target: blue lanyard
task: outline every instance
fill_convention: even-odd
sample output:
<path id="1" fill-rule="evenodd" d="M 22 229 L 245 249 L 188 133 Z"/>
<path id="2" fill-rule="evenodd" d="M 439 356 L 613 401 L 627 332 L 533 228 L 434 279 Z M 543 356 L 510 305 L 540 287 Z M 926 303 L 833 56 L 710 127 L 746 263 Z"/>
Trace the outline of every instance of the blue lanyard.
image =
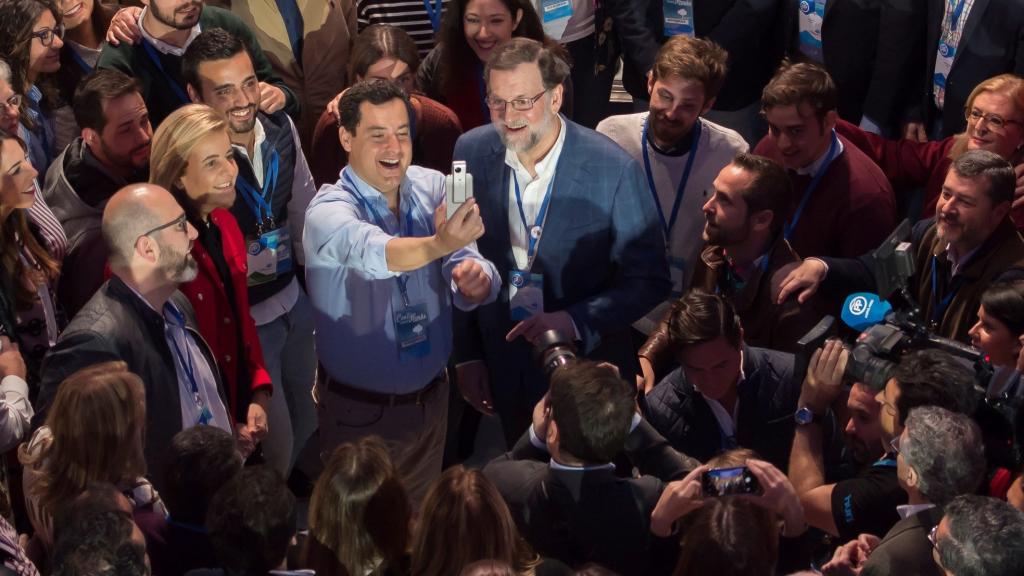
<path id="1" fill-rule="evenodd" d="M 937 258 L 933 255 L 932 259 L 931 276 L 932 297 L 933 307 L 931 318 L 933 323 L 939 323 L 960 288 L 962 283 L 958 281 L 951 282 L 951 290 L 943 298 L 936 300 L 938 293 L 937 268 L 938 264 Z"/>
<path id="2" fill-rule="evenodd" d="M 184 89 L 168 74 L 164 67 L 156 50 L 147 40 L 143 39 L 142 44 L 148 56 L 164 77 L 179 100 L 185 105 L 191 101 Z"/>
<path id="3" fill-rule="evenodd" d="M 677 188 L 676 194 L 669 220 L 666 220 L 654 182 L 648 149 L 647 136 L 649 120 L 649 115 L 643 125 L 641 145 L 645 171 L 650 190 L 654 197 L 654 201 L 658 211 L 667 243 L 670 239 L 670 233 L 675 224 L 688 181 L 694 162 L 700 138 L 702 124 L 699 117 L 692 128 L 692 138 L 689 154 L 682 177 Z"/>
<path id="4" fill-rule="evenodd" d="M 93 67 L 89 65 L 75 49 L 68 45 L 68 50 L 70 51 L 72 58 L 85 74 L 89 74 L 93 72 Z"/>
<path id="5" fill-rule="evenodd" d="M 834 129 L 827 159 L 818 169 L 808 186 L 791 220 L 785 223 L 784 230 L 784 237 L 787 241 L 791 239 L 793 233 L 814 191 L 817 187 L 831 163 L 835 160 L 839 141 Z"/>
<path id="6" fill-rule="evenodd" d="M 343 187 L 347 189 L 349 193 L 353 194 L 364 208 L 376 225 L 384 231 L 388 232 L 385 220 L 372 204 L 359 192 L 358 188 L 348 172 L 348 167 L 342 172 L 345 183 Z M 410 306 L 407 287 L 410 276 L 401 274 L 395 277 L 403 302 L 406 307 Z M 405 215 L 405 237 L 413 237 L 413 214 L 414 204 L 411 197 Z M 403 231 L 400 227 L 396 236 L 403 237 Z"/>
<path id="7" fill-rule="evenodd" d="M 552 175 L 540 208 L 537 214 L 534 225 L 532 227 L 528 225 L 522 201 L 520 189 L 514 168 L 511 173 L 514 184 L 514 187 L 517 205 L 523 226 L 527 233 L 528 237 L 527 268 L 532 268 L 532 263 L 535 256 L 540 238 L 542 234 L 542 228 L 550 202 L 555 175 Z"/>
<path id="8" fill-rule="evenodd" d="M 274 220 L 272 206 L 272 201 L 278 178 L 279 162 L 278 152 L 273 149 L 265 173 L 262 189 L 260 192 L 253 186 L 239 173 L 236 179 L 236 185 L 242 192 L 241 196 L 253 211 L 257 219 L 259 229 L 263 230 L 264 224 L 269 224 L 272 229 Z"/>
<path id="9" fill-rule="evenodd" d="M 184 355 L 179 347 L 176 339 L 173 334 L 170 338 L 173 350 L 189 381 L 191 393 L 196 406 L 200 408 L 201 414 L 199 424 L 208 424 L 212 416 L 205 408 L 204 403 L 201 397 L 195 374 L 191 351 L 187 344 L 187 340 L 188 336 L 184 316 L 172 305 L 169 302 L 164 309 L 169 312 L 174 319 L 176 327 L 181 329 L 183 336 L 186 341 L 186 349 Z"/>
<path id="10" fill-rule="evenodd" d="M 960 19 L 966 5 L 966 0 L 960 0 L 953 6 L 953 10 L 950 15 L 949 22 L 949 31 L 951 34 L 957 31 Z"/>
<path id="11" fill-rule="evenodd" d="M 443 9 L 443 0 L 434 0 L 433 7 L 430 0 L 423 0 L 424 7 L 428 17 L 430 20 L 433 31 L 436 34 L 440 28 Z"/>

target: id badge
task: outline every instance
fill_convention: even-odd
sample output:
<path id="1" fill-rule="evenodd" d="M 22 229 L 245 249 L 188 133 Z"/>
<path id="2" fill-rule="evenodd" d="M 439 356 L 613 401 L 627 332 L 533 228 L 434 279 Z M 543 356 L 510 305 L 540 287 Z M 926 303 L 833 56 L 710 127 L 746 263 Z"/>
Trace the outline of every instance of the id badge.
<path id="1" fill-rule="evenodd" d="M 247 239 L 247 265 L 248 269 L 247 284 L 250 287 L 261 285 L 274 281 L 277 277 L 277 251 L 276 238 L 263 233 L 260 237 Z"/>
<path id="2" fill-rule="evenodd" d="M 809 58 L 818 62 L 823 62 L 822 39 L 821 30 L 825 8 L 825 2 L 818 0 L 799 0 L 799 46 L 802 53 Z"/>
<path id="3" fill-rule="evenodd" d="M 543 312 L 543 275 L 519 270 L 511 270 L 509 274 L 510 294 L 510 311 L 511 319 L 516 322 L 524 320 L 536 314 Z"/>
<path id="4" fill-rule="evenodd" d="M 427 308 L 425 302 L 403 307 L 395 312 L 394 318 L 396 337 L 398 344 L 400 359 L 413 358 L 422 358 L 430 353 L 430 344 L 427 333 L 428 321 Z"/>
<path id="5" fill-rule="evenodd" d="M 686 35 L 691 36 L 695 36 L 694 23 L 694 8 L 692 0 L 663 0 L 664 28 L 664 36 Z"/>
<path id="6" fill-rule="evenodd" d="M 546 35 L 557 40 L 561 39 L 569 21 L 573 13 L 571 0 L 540 0 L 540 10 L 543 22 L 543 27 Z"/>
<path id="7" fill-rule="evenodd" d="M 939 44 L 936 57 L 934 72 L 934 80 L 935 86 L 941 89 L 945 89 L 948 76 L 952 66 L 956 51 L 956 47 L 943 40 Z"/>
<path id="8" fill-rule="evenodd" d="M 672 297 L 679 297 L 683 292 L 683 284 L 686 272 L 686 260 L 682 258 L 672 257 L 670 256 L 668 260 L 672 286 Z"/>
<path id="9" fill-rule="evenodd" d="M 290 238 L 290 230 L 286 227 L 282 227 L 271 231 L 264 234 L 264 236 L 273 236 L 276 249 L 276 269 L 277 275 L 283 275 L 291 271 L 292 267 L 292 246 Z"/>

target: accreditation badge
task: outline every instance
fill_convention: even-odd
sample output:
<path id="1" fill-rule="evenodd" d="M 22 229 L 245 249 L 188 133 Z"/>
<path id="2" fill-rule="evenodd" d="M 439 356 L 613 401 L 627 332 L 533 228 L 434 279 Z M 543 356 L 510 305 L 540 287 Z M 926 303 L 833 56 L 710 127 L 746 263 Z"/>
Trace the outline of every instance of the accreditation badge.
<path id="1" fill-rule="evenodd" d="M 278 276 L 291 272 L 292 266 L 292 255 L 290 234 L 287 228 L 278 228 L 262 234 L 258 237 L 247 237 L 247 264 L 248 268 L 247 285 L 251 287 L 275 281 Z"/>
<path id="2" fill-rule="evenodd" d="M 520 270 L 510 270 L 509 275 L 510 294 L 509 299 L 511 319 L 516 322 L 521 321 L 544 311 L 543 298 L 543 275 Z"/>
<path id="3" fill-rule="evenodd" d="M 422 358 L 430 354 L 430 343 L 428 337 L 428 316 L 426 303 L 416 303 L 398 309 L 394 314 L 394 321 L 400 359 Z"/>
<path id="4" fill-rule="evenodd" d="M 956 52 L 956 47 L 942 39 L 939 44 L 936 57 L 934 72 L 934 82 L 936 86 L 942 89 L 946 88 L 947 79 L 952 67 Z"/>
<path id="5" fill-rule="evenodd" d="M 540 0 L 540 11 L 542 18 L 544 31 L 546 35 L 557 40 L 561 40 L 568 23 L 573 13 L 571 0 Z"/>
<path id="6" fill-rule="evenodd" d="M 692 0 L 663 0 L 664 30 L 664 36 L 686 35 L 691 36 L 695 36 L 694 19 L 694 8 Z"/>

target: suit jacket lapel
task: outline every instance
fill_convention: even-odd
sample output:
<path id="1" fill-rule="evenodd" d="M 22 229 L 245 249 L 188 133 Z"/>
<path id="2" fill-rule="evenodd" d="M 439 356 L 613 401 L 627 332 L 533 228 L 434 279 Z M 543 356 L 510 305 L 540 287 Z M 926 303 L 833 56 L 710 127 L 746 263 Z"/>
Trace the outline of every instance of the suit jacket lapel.
<path id="1" fill-rule="evenodd" d="M 955 66 L 959 58 L 971 35 L 980 22 L 986 11 L 989 0 L 975 0 L 965 22 L 960 23 L 963 29 L 954 58 L 951 69 Z"/>
<path id="2" fill-rule="evenodd" d="M 512 253 L 510 233 L 508 221 L 510 207 L 509 203 L 508 184 L 510 176 L 510 169 L 505 162 L 505 148 L 496 134 L 482 182 L 474 182 L 474 191 L 483 214 L 494 214 L 494 221 L 485 221 L 486 235 L 497 242 L 504 257 L 504 262 L 495 262 L 503 281 L 507 281 L 507 271 L 516 267 Z"/>
<path id="3" fill-rule="evenodd" d="M 569 223 L 573 221 L 573 211 L 577 204 L 574 200 L 582 195 L 582 177 L 581 164 L 578 158 L 584 156 L 583 152 L 574 155 L 570 151 L 574 150 L 578 139 L 574 127 L 561 115 L 560 120 L 566 125 L 566 135 L 555 171 L 551 200 L 537 257 L 539 264 L 544 264 L 546 254 L 561 254 L 572 248 L 560 245 L 561 239 L 558 234 Z M 542 265 L 534 265 L 535 269 L 540 270 Z"/>

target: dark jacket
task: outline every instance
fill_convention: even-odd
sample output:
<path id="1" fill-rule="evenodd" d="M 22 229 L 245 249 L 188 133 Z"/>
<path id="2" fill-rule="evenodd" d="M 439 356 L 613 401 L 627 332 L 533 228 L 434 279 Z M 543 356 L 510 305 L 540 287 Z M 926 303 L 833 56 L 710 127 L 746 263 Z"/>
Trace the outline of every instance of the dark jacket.
<path id="1" fill-rule="evenodd" d="M 933 292 L 931 278 L 932 265 L 937 265 L 937 284 L 941 298 L 952 291 L 957 290 L 943 314 L 937 318 L 935 332 L 938 336 L 969 342 L 968 331 L 975 324 L 982 294 L 995 280 L 1024 278 L 1024 241 L 1009 218 L 1005 218 L 963 266 L 954 280 L 949 277 L 951 264 L 947 260 L 946 244 L 937 236 L 935 218 L 915 223 L 911 236 L 916 272 L 908 281 L 909 288 L 921 310 L 921 319 L 926 322 L 932 320 L 937 298 Z M 876 286 L 870 253 L 855 259 L 823 258 L 830 270 L 821 285 L 821 290 L 836 297 L 861 290 L 874 291 Z"/>
<path id="2" fill-rule="evenodd" d="M 507 503 L 522 533 L 538 553 L 545 557 L 555 558 L 572 566 L 595 562 L 620 574 L 668 573 L 673 566 L 677 547 L 672 538 L 662 539 L 650 533 L 650 516 L 666 481 L 680 477 L 699 463 L 669 450 L 632 452 L 627 444 L 627 454 L 641 473 L 652 470 L 672 471 L 668 477 L 644 475 L 635 478 L 618 476 L 614 468 L 594 470 L 562 470 L 551 467 L 548 453 L 533 446 L 527 434 L 522 436 L 511 452 L 494 459 L 484 469 L 484 474 L 495 484 Z M 653 440 L 664 441 L 642 420 L 630 437 L 641 436 L 643 445 Z"/>
<path id="3" fill-rule="evenodd" d="M 120 360 L 127 364 L 128 370 L 139 376 L 144 383 L 147 409 L 144 448 L 149 478 L 159 491 L 163 482 L 158 471 L 165 469 L 163 459 L 174 435 L 182 429 L 179 387 L 173 354 L 166 342 L 164 318 L 136 295 L 120 278 L 114 276 L 104 284 L 75 317 L 45 358 L 42 371 L 42 379 L 33 426 L 41 425 L 61 383 L 69 376 L 80 369 L 104 362 Z M 170 299 L 185 316 L 187 328 L 202 350 L 214 376 L 224 405 L 228 404 L 212 352 L 197 330 L 193 309 L 183 294 L 175 292 Z"/>
<path id="4" fill-rule="evenodd" d="M 795 425 L 793 417 L 802 384 L 794 378 L 794 357 L 790 354 L 744 345 L 742 367 L 745 377 L 738 384 L 739 411 L 735 429 L 735 441 L 738 446 L 755 450 L 760 456 L 783 471 L 787 470 Z M 661 381 L 646 397 L 648 407 L 647 418 L 657 431 L 663 435 L 675 449 L 703 462 L 728 449 L 723 443 L 719 425 L 708 403 L 696 388 L 686 381 L 682 369 L 678 368 Z"/>
<path id="5" fill-rule="evenodd" d="M 932 545 L 928 538 L 930 530 L 939 523 L 943 516 L 941 508 L 935 507 L 917 513 L 901 520 L 891 528 L 880 543 L 872 552 L 861 572 L 860 576 L 901 576 L 905 574 L 911 574 L 919 576 L 940 576 L 944 573 L 939 570 L 932 557 Z"/>

